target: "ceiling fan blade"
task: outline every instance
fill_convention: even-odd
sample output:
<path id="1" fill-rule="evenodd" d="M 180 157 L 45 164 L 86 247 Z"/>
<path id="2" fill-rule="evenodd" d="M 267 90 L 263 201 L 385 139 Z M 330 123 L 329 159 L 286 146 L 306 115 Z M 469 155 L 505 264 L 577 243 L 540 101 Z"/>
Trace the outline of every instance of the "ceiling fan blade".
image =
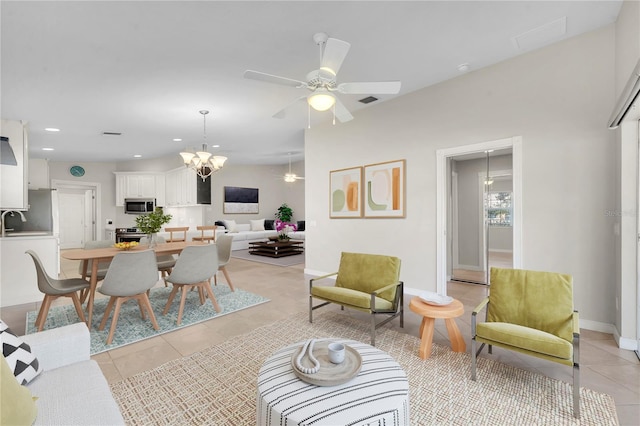
<path id="1" fill-rule="evenodd" d="M 246 70 L 244 74 L 244 78 L 248 79 L 252 79 L 276 84 L 289 86 L 294 87 L 306 87 L 308 83 L 300 81 L 273 75 L 251 70 Z"/>
<path id="2" fill-rule="evenodd" d="M 401 81 L 388 81 L 386 82 L 362 82 L 342 83 L 338 85 L 338 92 L 346 94 L 395 94 L 399 93 L 401 86 Z"/>
<path id="3" fill-rule="evenodd" d="M 287 111 L 296 104 L 302 100 L 306 100 L 306 96 L 301 96 L 290 103 L 283 108 L 272 116 L 273 118 L 284 119 L 286 116 Z"/>
<path id="4" fill-rule="evenodd" d="M 337 39 L 329 38 L 326 43 L 321 63 L 321 68 L 327 68 L 333 71 L 334 74 L 337 74 L 350 48 L 350 43 Z"/>
<path id="5" fill-rule="evenodd" d="M 336 102 L 334 107 L 335 109 L 335 117 L 342 123 L 352 120 L 354 118 L 341 101 L 336 97 Z"/>

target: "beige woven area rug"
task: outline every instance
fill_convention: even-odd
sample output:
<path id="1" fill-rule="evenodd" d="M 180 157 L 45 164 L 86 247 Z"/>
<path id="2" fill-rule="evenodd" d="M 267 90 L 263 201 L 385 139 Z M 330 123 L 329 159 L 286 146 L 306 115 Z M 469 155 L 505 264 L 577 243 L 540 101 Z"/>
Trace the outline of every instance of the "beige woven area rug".
<path id="1" fill-rule="evenodd" d="M 273 352 L 283 346 L 310 338 L 338 337 L 369 342 L 368 323 L 331 311 L 314 314 L 314 323 L 309 325 L 307 314 L 303 313 L 265 326 L 226 342 L 111 385 L 111 389 L 128 424 L 141 425 L 256 425 L 256 378 L 262 362 Z M 447 347 L 434 344 L 431 357 L 425 361 L 418 358 L 419 338 L 382 327 L 376 337 L 377 347 L 392 355 L 406 372 L 410 383 L 411 425 L 618 425 L 613 397 L 584 388 L 581 389 L 582 418 L 578 421 L 572 417 L 571 385 L 563 382 L 487 359 L 479 358 L 477 383 L 470 380 L 470 353 L 454 353 Z"/>

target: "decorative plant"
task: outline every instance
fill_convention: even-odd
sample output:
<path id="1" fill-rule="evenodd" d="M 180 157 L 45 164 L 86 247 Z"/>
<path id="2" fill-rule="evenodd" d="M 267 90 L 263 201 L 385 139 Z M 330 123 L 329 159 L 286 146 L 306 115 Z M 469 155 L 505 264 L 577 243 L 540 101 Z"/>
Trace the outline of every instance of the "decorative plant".
<path id="1" fill-rule="evenodd" d="M 171 221 L 173 215 L 165 215 L 161 207 L 156 207 L 154 211 L 148 214 L 142 215 L 137 216 L 135 220 L 138 228 L 142 232 L 146 234 L 154 234 L 160 231 L 162 226 L 163 225 Z"/>
<path id="2" fill-rule="evenodd" d="M 290 222 L 293 216 L 293 210 L 285 203 L 283 203 L 278 209 L 276 213 L 275 214 L 276 219 L 277 219 L 283 222 Z"/>
<path id="3" fill-rule="evenodd" d="M 275 229 L 278 233 L 278 239 L 282 241 L 287 241 L 291 238 L 288 235 L 289 232 L 293 232 L 297 230 L 297 225 L 295 224 L 285 222 L 278 220 L 274 222 Z"/>

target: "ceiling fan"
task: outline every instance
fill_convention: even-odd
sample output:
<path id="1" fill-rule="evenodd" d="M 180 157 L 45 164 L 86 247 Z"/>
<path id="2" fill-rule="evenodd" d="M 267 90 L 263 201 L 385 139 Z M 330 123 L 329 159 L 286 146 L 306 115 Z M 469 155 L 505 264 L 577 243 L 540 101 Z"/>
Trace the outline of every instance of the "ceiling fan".
<path id="1" fill-rule="evenodd" d="M 310 94 L 298 98 L 278 112 L 272 116 L 276 118 L 285 118 L 287 110 L 299 102 L 306 100 L 310 108 L 320 111 L 325 111 L 333 108 L 334 118 L 334 125 L 336 116 L 339 121 L 344 123 L 353 119 L 351 114 L 340 100 L 335 96 L 334 92 L 345 94 L 397 94 L 402 86 L 400 81 L 337 83 L 336 76 L 350 48 L 350 43 L 329 37 L 326 33 L 318 33 L 313 36 L 314 42 L 319 46 L 320 54 L 320 68 L 307 73 L 306 81 L 297 80 L 273 75 L 257 71 L 249 70 L 245 71 L 244 78 L 256 80 L 310 90 Z"/>
<path id="2" fill-rule="evenodd" d="M 292 173 L 291 168 L 291 155 L 289 152 L 289 169 L 288 173 L 285 173 L 284 177 L 284 181 L 288 183 L 290 183 L 294 182 L 299 179 L 304 180 L 305 178 L 301 176 L 298 176 L 294 173 Z"/>

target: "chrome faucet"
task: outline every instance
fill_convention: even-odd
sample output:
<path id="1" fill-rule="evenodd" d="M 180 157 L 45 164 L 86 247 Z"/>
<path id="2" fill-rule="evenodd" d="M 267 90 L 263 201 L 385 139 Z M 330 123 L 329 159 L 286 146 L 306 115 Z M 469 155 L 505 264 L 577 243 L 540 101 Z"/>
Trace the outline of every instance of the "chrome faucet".
<path id="1" fill-rule="evenodd" d="M 26 222 L 26 219 L 24 215 L 21 211 L 7 210 L 8 211 L 4 211 L 0 217 L 1 227 L 1 237 L 5 237 L 6 226 L 5 225 L 5 217 L 9 212 L 11 216 L 14 216 L 14 213 L 18 213 L 20 215 L 21 219 L 22 222 Z"/>

